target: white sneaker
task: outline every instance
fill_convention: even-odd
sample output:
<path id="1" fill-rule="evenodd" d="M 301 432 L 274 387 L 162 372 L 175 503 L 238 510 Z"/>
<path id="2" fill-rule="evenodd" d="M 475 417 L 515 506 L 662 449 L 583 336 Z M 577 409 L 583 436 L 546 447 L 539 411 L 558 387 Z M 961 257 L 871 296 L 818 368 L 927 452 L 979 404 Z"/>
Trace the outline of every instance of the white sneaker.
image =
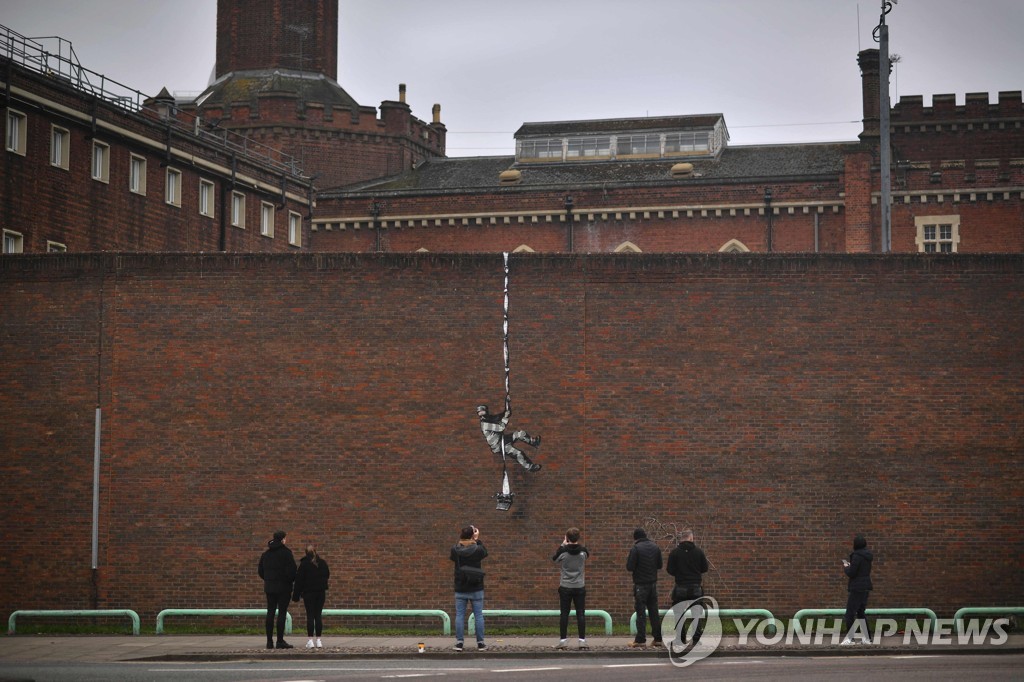
<path id="1" fill-rule="evenodd" d="M 554 647 L 557 650 L 563 650 L 567 648 L 567 639 L 561 639 L 558 644 Z"/>
<path id="2" fill-rule="evenodd" d="M 840 644 L 840 646 L 848 646 L 853 645 L 856 643 L 850 638 L 845 638 Z"/>
<path id="3" fill-rule="evenodd" d="M 316 648 L 323 648 L 323 646 L 322 642 L 320 638 L 316 638 L 315 643 Z"/>
<path id="4" fill-rule="evenodd" d="M 872 641 L 870 638 L 866 637 L 862 637 L 860 643 L 866 645 L 872 645 Z"/>
<path id="5" fill-rule="evenodd" d="M 305 647 L 306 649 L 310 649 L 314 648 L 315 644 L 313 639 L 309 639 L 306 644 Z"/>

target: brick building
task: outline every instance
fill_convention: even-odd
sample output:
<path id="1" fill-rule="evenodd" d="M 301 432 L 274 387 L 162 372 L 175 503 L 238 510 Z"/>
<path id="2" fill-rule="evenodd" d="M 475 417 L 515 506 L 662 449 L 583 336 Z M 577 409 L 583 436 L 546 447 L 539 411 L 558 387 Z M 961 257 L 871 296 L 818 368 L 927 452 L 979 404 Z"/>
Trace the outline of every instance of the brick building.
<path id="1" fill-rule="evenodd" d="M 378 109 L 358 104 L 337 81 L 337 0 L 218 0 L 215 81 L 195 99 L 174 102 L 166 92 L 151 98 L 131 90 L 98 93 L 80 78 L 39 78 L 54 69 L 36 58 L 0 60 L 12 81 L 0 200 L 5 208 L 5 250 L 263 250 L 489 252 L 791 252 L 859 253 L 880 251 L 879 51 L 860 53 L 864 129 L 858 140 L 818 144 L 730 146 L 725 114 L 523 124 L 516 134 L 517 154 L 509 157 L 446 158 L 446 130 L 436 103 L 429 124 L 413 116 L 401 84 L 397 100 L 383 101 Z M 891 111 L 893 252 L 1024 252 L 1024 102 L 1018 90 L 989 103 L 987 94 L 968 93 L 962 105 L 954 95 L 935 95 L 929 108 L 921 96 L 903 97 Z M 173 181 L 158 176 L 168 147 L 182 162 L 182 210 L 172 210 L 136 192 L 109 192 L 80 173 L 60 173 L 51 128 L 68 131 L 72 165 L 88 161 L 93 127 L 128 131 L 109 143 L 114 186 L 131 186 L 137 156 L 144 162 L 149 189 Z M 278 236 L 295 227 L 309 236 L 274 241 L 229 228 L 233 219 L 199 212 L 211 182 L 220 209 L 251 189 L 244 223 L 285 223 L 271 230 Z M 7 30 L 8 54 L 42 50 Z M 195 156 L 208 154 L 221 179 L 202 178 Z M 218 152 L 206 151 L 218 138 L 235 143 Z M 60 64 L 69 72 L 85 73 L 78 64 Z M 74 109 L 74 127 L 60 106 Z M 12 143 L 11 130 L 27 133 Z M 67 202 L 82 210 L 62 210 Z"/>
<path id="2" fill-rule="evenodd" d="M 516 134 L 517 151 L 514 157 L 431 159 L 396 177 L 321 192 L 311 237 L 315 251 L 716 252 L 720 251 L 861 253 L 880 251 L 878 49 L 860 53 L 865 126 L 858 141 L 827 143 L 730 147 L 723 114 L 634 119 L 525 123 Z M 965 105 L 956 105 L 954 95 L 936 95 L 928 108 L 919 96 L 902 98 L 890 115 L 893 168 L 892 252 L 1021 252 L 1024 248 L 1024 105 L 1020 91 L 1000 93 L 997 103 L 989 103 L 987 94 L 967 94 Z"/>
<path id="3" fill-rule="evenodd" d="M 313 185 L 289 156 L 222 129 L 204 127 L 202 121 L 180 111 L 166 91 L 152 98 L 81 66 L 63 41 L 51 46 L 0 27 L 1 63 L 5 92 L 5 149 L 0 159 L 0 192 L 4 253 L 63 251 L 225 251 L 270 252 L 303 248 L 308 238 Z"/>
<path id="4" fill-rule="evenodd" d="M 349 100 L 335 80 L 332 28 L 293 20 L 305 11 L 331 25 L 336 2 L 253 2 L 259 31 L 239 12 L 244 3 L 220 0 L 217 81 L 193 103 L 91 87 L 73 61 L 3 60 L 7 132 L 0 181 L 5 237 L 32 254 L 0 258 L 0 464 L 7 500 L 0 568 L 6 608 L 133 608 L 149 623 L 162 608 L 262 607 L 254 562 L 273 528 L 288 528 L 293 546 L 316 539 L 334 567 L 329 608 L 451 608 L 448 546 L 459 526 L 475 521 L 488 544 L 488 607 L 550 608 L 557 579 L 549 554 L 568 525 L 580 525 L 594 558 L 588 566 L 588 601 L 624 622 L 632 607 L 624 561 L 635 525 L 646 525 L 666 549 L 672 531 L 692 525 L 715 565 L 708 589 L 727 608 L 769 608 L 782 617 L 806 607 L 842 606 L 846 586 L 837 566 L 854 532 L 866 532 L 878 557 L 872 606 L 927 606 L 948 617 L 958 607 L 1014 604 L 1024 600 L 1021 555 L 1024 287 L 1020 92 L 967 100 L 904 98 L 893 110 L 893 255 L 877 252 L 877 52 L 861 53 L 865 126 L 860 140 L 827 144 L 729 147 L 725 114 L 522 125 L 515 157 L 444 159 L 444 125 L 415 120 L 400 96 L 376 113 Z M 494 510 L 501 468 L 481 437 L 472 406 L 502 400 L 502 258 L 492 251 L 538 251 L 511 256 L 512 392 L 517 421 L 544 436 L 538 475 L 513 471 L 514 506 L 508 513 Z M 262 43 L 265 27 L 307 27 Z"/>

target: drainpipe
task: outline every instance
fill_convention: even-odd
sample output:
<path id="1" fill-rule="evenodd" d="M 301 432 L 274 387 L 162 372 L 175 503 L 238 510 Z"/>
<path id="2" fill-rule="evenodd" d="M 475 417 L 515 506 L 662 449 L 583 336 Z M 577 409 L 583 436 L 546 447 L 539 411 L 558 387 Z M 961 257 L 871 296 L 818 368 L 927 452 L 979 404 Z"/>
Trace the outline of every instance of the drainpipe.
<path id="1" fill-rule="evenodd" d="M 773 219 L 771 206 L 772 198 L 772 192 L 770 188 L 766 187 L 764 191 L 764 197 L 765 211 L 767 216 L 766 233 L 766 249 L 769 254 L 773 251 Z"/>
<path id="2" fill-rule="evenodd" d="M 819 252 L 819 215 L 816 211 L 813 216 L 814 228 L 814 252 L 817 253 Z"/>
<path id="3" fill-rule="evenodd" d="M 372 218 L 372 228 L 375 233 L 375 252 L 381 252 L 381 246 L 380 229 L 377 221 L 381 211 L 381 204 L 374 198 L 371 203 L 369 211 Z"/>
<path id="4" fill-rule="evenodd" d="M 566 217 L 568 225 L 568 252 L 573 254 L 574 248 L 574 216 L 573 211 L 574 201 L 572 195 L 566 195 L 564 199 L 564 204 L 566 212 Z"/>

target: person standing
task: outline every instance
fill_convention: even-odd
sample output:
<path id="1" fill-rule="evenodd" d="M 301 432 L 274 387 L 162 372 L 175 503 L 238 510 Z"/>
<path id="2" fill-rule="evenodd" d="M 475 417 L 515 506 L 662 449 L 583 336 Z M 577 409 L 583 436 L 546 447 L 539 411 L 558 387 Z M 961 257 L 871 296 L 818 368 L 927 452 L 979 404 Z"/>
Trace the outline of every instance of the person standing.
<path id="1" fill-rule="evenodd" d="M 628 645 L 632 648 L 644 648 L 646 644 L 646 620 L 650 619 L 654 646 L 662 645 L 661 624 L 657 598 L 657 581 L 658 573 L 663 566 L 661 548 L 648 538 L 645 529 L 637 528 L 633 533 L 634 544 L 629 554 L 626 566 L 633 576 L 633 587 L 636 616 L 636 635 L 634 641 Z"/>
<path id="2" fill-rule="evenodd" d="M 562 542 L 553 555 L 552 560 L 560 564 L 560 582 L 558 591 L 560 600 L 560 640 L 555 649 L 567 649 L 567 637 L 568 623 L 571 606 L 575 605 L 579 642 L 579 650 L 587 650 L 585 616 L 585 587 L 584 566 L 589 554 L 588 550 L 580 544 L 580 529 L 573 527 L 567 530 Z"/>
<path id="3" fill-rule="evenodd" d="M 294 647 L 284 640 L 284 632 L 287 616 L 287 610 L 296 574 L 296 565 L 292 551 L 286 545 L 286 531 L 278 530 L 273 534 L 273 539 L 268 542 L 268 548 L 261 555 L 258 566 L 258 576 L 263 579 L 267 603 L 267 611 L 265 626 L 268 649 L 290 649 Z M 277 641 L 274 643 L 275 610 L 276 614 Z"/>
<path id="4" fill-rule="evenodd" d="M 867 542 L 863 535 L 856 535 L 853 541 L 853 550 L 848 559 L 843 560 L 844 571 L 848 579 L 848 599 L 844 619 L 846 635 L 840 645 L 845 646 L 854 644 L 852 637 L 854 624 L 858 621 L 862 622 L 864 628 L 860 641 L 865 644 L 871 644 L 866 616 L 865 614 L 869 593 L 873 588 L 870 575 L 872 567 L 873 555 L 871 551 L 867 549 Z"/>
<path id="5" fill-rule="evenodd" d="M 305 554 L 299 564 L 293 589 L 292 600 L 296 602 L 302 597 L 306 613 L 306 626 L 308 638 L 306 649 L 323 647 L 321 637 L 323 629 L 322 612 L 325 604 L 330 572 L 327 562 L 318 555 L 315 545 L 311 543 L 306 545 Z"/>
<path id="6" fill-rule="evenodd" d="M 488 556 L 487 550 L 479 538 L 480 530 L 471 524 L 461 530 L 459 541 L 450 550 L 450 560 L 455 562 L 454 577 L 454 586 L 456 606 L 456 636 L 455 651 L 462 652 L 464 647 L 464 625 L 467 602 L 471 603 L 474 616 L 477 647 L 479 651 L 486 650 L 483 610 L 484 590 L 484 573 L 481 567 L 481 561 Z"/>
<path id="7" fill-rule="evenodd" d="M 695 545 L 693 531 L 688 529 L 680 533 L 680 542 L 670 553 L 667 561 L 666 572 L 676 578 L 671 597 L 673 606 L 681 601 L 696 599 L 703 596 L 702 583 L 702 575 L 709 570 L 709 565 L 705 554 L 702 549 Z"/>
<path id="8" fill-rule="evenodd" d="M 702 577 L 710 568 L 703 550 L 695 545 L 693 531 L 686 529 L 679 534 L 680 542 L 670 553 L 667 562 L 666 571 L 676 579 L 671 596 L 672 606 L 684 601 L 696 600 L 703 596 Z M 693 641 L 698 643 L 702 635 L 705 622 L 702 618 L 704 607 L 694 604 L 693 611 L 697 623 L 692 632 Z M 685 628 L 679 628 L 679 637 L 682 644 L 686 644 L 687 634 Z"/>

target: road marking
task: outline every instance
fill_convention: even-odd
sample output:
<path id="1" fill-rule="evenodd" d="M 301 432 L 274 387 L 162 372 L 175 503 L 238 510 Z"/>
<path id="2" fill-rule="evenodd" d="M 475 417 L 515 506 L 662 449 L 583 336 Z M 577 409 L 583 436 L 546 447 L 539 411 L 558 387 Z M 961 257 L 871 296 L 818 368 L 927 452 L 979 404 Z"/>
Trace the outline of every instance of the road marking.
<path id="1" fill-rule="evenodd" d="M 601 667 L 608 668 L 616 668 L 639 667 L 643 667 L 664 666 L 666 663 L 635 663 L 633 664 L 608 664 Z"/>
<path id="2" fill-rule="evenodd" d="M 551 671 L 562 670 L 562 667 L 536 667 L 534 668 L 503 669 L 493 669 L 490 671 L 496 673 L 517 672 Z"/>

